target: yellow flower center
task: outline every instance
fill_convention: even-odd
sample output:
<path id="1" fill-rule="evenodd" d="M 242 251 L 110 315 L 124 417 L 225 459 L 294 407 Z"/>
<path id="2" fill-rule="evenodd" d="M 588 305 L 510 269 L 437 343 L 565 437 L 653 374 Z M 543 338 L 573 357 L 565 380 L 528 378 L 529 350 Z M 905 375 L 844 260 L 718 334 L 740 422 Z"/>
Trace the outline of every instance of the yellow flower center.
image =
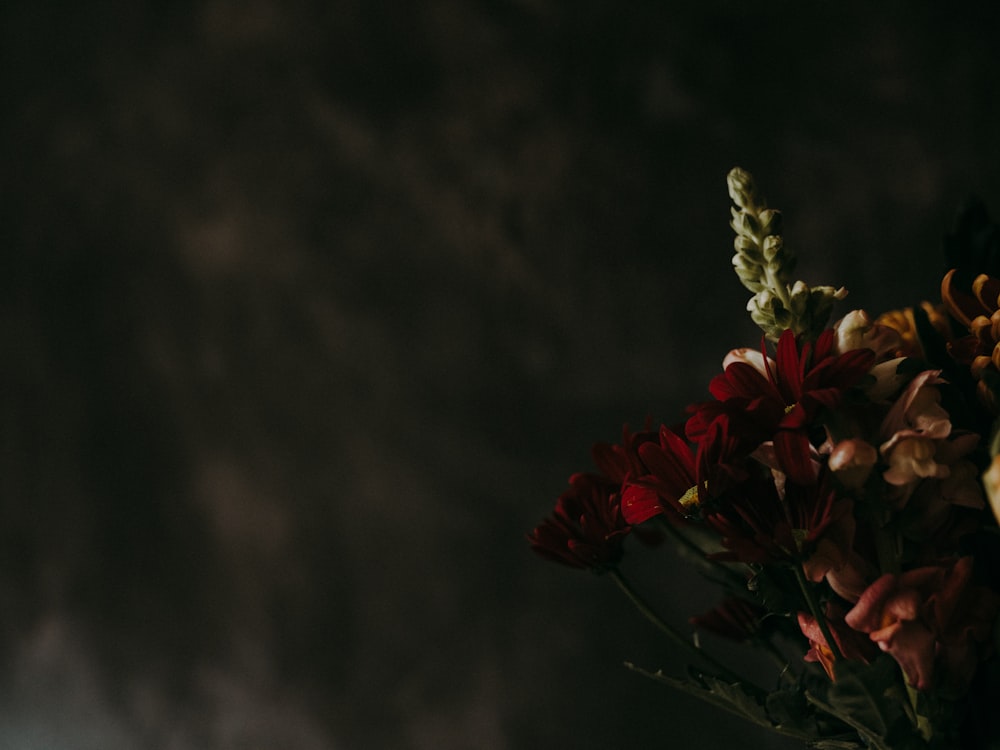
<path id="1" fill-rule="evenodd" d="M 808 536 L 808 530 L 806 529 L 795 528 L 791 530 L 792 536 L 797 548 L 797 552 L 801 553 Z"/>
<path id="2" fill-rule="evenodd" d="M 697 484 L 688 489 L 679 500 L 680 504 L 686 507 L 697 505 L 699 501 L 698 489 Z"/>

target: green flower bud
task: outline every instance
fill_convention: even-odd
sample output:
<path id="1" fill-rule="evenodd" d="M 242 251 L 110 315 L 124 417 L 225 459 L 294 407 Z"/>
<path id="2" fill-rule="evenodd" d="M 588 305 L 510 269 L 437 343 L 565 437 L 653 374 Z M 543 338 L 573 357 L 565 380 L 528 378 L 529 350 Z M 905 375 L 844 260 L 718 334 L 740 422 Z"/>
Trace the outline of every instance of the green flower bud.
<path id="1" fill-rule="evenodd" d="M 735 167 L 728 173 L 727 180 L 730 198 L 738 207 L 743 208 L 753 205 L 753 197 L 756 191 L 752 175 L 739 167 Z"/>
<path id="2" fill-rule="evenodd" d="M 739 168 L 733 168 L 727 177 L 728 192 L 736 207 L 731 207 L 731 226 L 735 232 L 733 266 L 742 284 L 754 294 L 747 306 L 752 319 L 761 327 L 769 338 L 778 339 L 785 328 L 814 339 L 827 324 L 835 301 L 847 294 L 843 289 L 836 290 L 832 287 L 809 288 L 802 280 L 790 285 L 797 257 L 784 243 L 781 234 L 782 220 L 781 211 L 767 208 L 758 196 L 752 175 Z"/>
<path id="3" fill-rule="evenodd" d="M 770 235 L 764 238 L 763 247 L 763 257 L 769 263 L 776 260 L 781 253 L 783 246 L 783 241 L 780 236 Z"/>
<path id="4" fill-rule="evenodd" d="M 781 212 L 773 209 L 765 209 L 760 212 L 759 217 L 761 225 L 761 233 L 764 235 L 777 235 L 781 233 L 782 226 Z"/>
<path id="5" fill-rule="evenodd" d="M 731 225 L 734 230 L 738 234 L 754 238 L 759 235 L 760 226 L 755 217 L 750 214 L 745 212 L 741 212 L 735 216 Z"/>
<path id="6" fill-rule="evenodd" d="M 738 234 L 734 240 L 734 248 L 737 253 L 755 254 L 760 254 L 756 244 L 752 238 L 745 235 Z"/>

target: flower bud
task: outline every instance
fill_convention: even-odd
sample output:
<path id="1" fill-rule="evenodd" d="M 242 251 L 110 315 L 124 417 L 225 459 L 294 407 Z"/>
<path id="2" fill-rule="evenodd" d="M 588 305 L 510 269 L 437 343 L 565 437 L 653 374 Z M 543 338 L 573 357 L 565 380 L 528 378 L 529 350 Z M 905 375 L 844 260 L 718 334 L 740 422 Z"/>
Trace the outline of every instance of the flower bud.
<path id="1" fill-rule="evenodd" d="M 766 209 L 760 212 L 759 218 L 761 226 L 761 233 L 765 235 L 780 235 L 781 231 L 781 211 L 774 209 Z"/>
<path id="2" fill-rule="evenodd" d="M 736 235 L 734 242 L 734 248 L 738 253 L 750 255 L 760 255 L 755 242 L 750 237 L 743 235 Z"/>
<path id="3" fill-rule="evenodd" d="M 769 262 L 774 261 L 781 253 L 783 246 L 783 239 L 779 236 L 773 235 L 769 235 L 764 239 L 763 248 L 763 255 L 765 260 Z"/>
<path id="4" fill-rule="evenodd" d="M 740 212 L 739 214 L 735 215 L 732 224 L 734 231 L 738 234 L 752 237 L 758 234 L 760 227 L 758 222 L 755 217 L 748 213 L 744 212 Z"/>
<path id="5" fill-rule="evenodd" d="M 753 204 L 753 196 L 756 191 L 752 175 L 741 168 L 735 167 L 729 173 L 727 177 L 727 183 L 730 197 L 735 204 L 742 208 L 749 206 Z"/>

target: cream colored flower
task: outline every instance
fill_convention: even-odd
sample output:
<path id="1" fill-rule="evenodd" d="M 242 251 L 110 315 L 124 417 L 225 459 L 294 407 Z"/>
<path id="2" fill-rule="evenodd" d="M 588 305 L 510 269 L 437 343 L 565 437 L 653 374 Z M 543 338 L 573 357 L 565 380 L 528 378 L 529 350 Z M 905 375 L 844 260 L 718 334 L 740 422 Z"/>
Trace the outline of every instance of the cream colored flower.
<path id="1" fill-rule="evenodd" d="M 865 348 L 872 349 L 880 361 L 884 359 L 893 357 L 895 353 L 901 346 L 901 339 L 899 333 L 890 327 L 873 323 L 867 313 L 863 310 L 853 310 L 832 326 L 836 332 L 836 349 L 839 354 L 854 349 Z"/>
<path id="2" fill-rule="evenodd" d="M 917 375 L 910 383 L 893 406 L 883 422 L 880 433 L 888 442 L 882 446 L 882 451 L 904 437 L 917 436 L 931 438 L 945 438 L 950 434 L 951 426 L 949 415 L 940 405 L 940 392 L 934 386 L 945 382 L 939 376 L 941 371 L 927 370 Z"/>
<path id="3" fill-rule="evenodd" d="M 950 473 L 949 466 L 935 462 L 936 445 L 934 440 L 921 437 L 907 437 L 894 443 L 887 449 L 883 447 L 883 457 L 889 462 L 889 469 L 882 474 L 887 483 L 899 486 L 906 485 L 928 477 L 941 478 L 948 477 Z"/>
<path id="4" fill-rule="evenodd" d="M 828 465 L 843 485 L 851 489 L 858 489 L 865 484 L 878 458 L 878 453 L 875 447 L 863 440 L 853 438 L 840 441 L 834 446 L 828 459 Z"/>

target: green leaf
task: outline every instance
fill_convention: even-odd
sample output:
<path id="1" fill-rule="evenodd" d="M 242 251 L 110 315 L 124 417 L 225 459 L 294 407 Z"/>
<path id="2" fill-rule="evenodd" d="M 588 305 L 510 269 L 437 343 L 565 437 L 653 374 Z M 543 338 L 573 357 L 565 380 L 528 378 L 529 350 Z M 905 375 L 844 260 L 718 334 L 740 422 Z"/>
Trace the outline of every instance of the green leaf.
<path id="1" fill-rule="evenodd" d="M 738 683 L 731 684 L 710 676 L 701 674 L 695 676 L 696 681 L 685 680 L 666 675 L 660 670 L 650 672 L 626 661 L 625 666 L 631 670 L 657 681 L 694 696 L 766 728 L 773 729 L 774 725 L 768 716 L 764 707 Z"/>
<path id="2" fill-rule="evenodd" d="M 804 716 L 800 721 L 785 723 L 772 717 L 767 707 L 749 690 L 739 683 L 730 683 L 709 675 L 693 672 L 691 680 L 683 680 L 666 675 L 660 670 L 650 672 L 627 662 L 625 666 L 631 670 L 693 696 L 762 727 L 778 733 L 808 742 L 817 741 L 818 727 Z M 811 714 L 812 709 L 803 703 L 807 715 Z M 779 703 L 786 699 L 778 698 Z"/>
<path id="3" fill-rule="evenodd" d="M 904 709 L 909 703 L 901 684 L 897 667 L 892 658 L 884 655 L 869 665 L 850 661 L 839 661 L 834 666 L 836 681 L 830 684 L 824 697 L 811 692 L 806 693 L 807 700 L 819 709 L 839 719 L 856 730 L 872 750 L 914 750 L 927 747 L 916 733 L 914 727 Z"/>
<path id="4" fill-rule="evenodd" d="M 808 704 L 801 689 L 796 688 L 773 691 L 766 697 L 765 704 L 769 716 L 776 726 L 793 730 L 809 736 L 817 737 L 821 735 L 813 710 Z"/>

